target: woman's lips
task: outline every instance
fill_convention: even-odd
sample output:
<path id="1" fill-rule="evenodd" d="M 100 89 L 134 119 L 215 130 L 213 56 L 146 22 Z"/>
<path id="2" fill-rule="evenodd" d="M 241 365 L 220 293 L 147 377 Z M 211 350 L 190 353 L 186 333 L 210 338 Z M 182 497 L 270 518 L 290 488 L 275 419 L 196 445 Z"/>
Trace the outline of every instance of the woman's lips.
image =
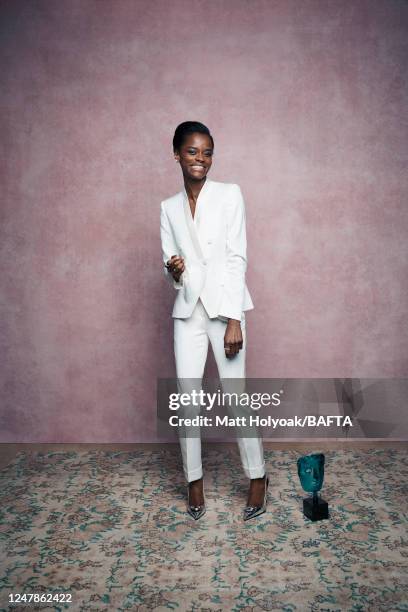
<path id="1" fill-rule="evenodd" d="M 193 165 L 191 166 L 193 170 L 203 170 L 204 168 L 204 166 L 197 165 Z"/>

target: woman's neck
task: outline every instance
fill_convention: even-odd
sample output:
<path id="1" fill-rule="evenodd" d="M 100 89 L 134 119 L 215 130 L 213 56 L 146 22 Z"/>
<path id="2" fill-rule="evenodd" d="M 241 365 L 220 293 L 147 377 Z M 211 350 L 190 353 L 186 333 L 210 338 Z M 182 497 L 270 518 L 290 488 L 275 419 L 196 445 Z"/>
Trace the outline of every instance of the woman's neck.
<path id="1" fill-rule="evenodd" d="M 188 197 L 194 200 L 196 200 L 201 190 L 207 179 L 207 177 L 203 177 L 205 178 L 199 181 L 193 181 L 185 179 L 184 184 Z"/>

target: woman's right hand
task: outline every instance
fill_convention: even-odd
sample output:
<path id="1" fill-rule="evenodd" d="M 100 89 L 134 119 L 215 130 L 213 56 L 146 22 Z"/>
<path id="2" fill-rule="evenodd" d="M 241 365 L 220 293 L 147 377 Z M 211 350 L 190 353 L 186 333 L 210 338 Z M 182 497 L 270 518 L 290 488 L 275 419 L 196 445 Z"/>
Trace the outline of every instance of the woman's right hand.
<path id="1" fill-rule="evenodd" d="M 166 265 L 168 269 L 172 275 L 174 280 L 177 282 L 179 282 L 181 275 L 185 271 L 184 259 L 177 255 L 173 255 Z"/>

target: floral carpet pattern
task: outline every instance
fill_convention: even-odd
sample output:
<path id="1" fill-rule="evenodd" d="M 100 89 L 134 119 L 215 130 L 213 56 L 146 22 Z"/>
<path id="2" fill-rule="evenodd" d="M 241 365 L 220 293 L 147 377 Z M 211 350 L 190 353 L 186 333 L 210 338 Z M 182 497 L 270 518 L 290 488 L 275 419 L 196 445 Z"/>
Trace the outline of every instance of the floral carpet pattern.
<path id="1" fill-rule="evenodd" d="M 408 459 L 405 450 L 338 450 L 326 452 L 326 474 L 321 496 L 329 502 L 330 519 L 314 523 L 304 517 L 301 508 L 304 495 L 297 474 L 296 461 L 300 454 L 294 450 L 264 450 L 270 481 L 267 513 L 244 524 L 241 516 L 248 484 L 241 468 L 238 453 L 209 445 L 203 451 L 207 513 L 197 523 L 185 513 L 186 490 L 178 449 L 122 451 L 96 450 L 49 452 L 21 452 L 0 474 L 0 610 L 162 611 L 166 610 L 211 612 L 238 611 L 383 612 L 408 611 Z M 72 603 L 29 603 L 9 604 L 9 593 L 72 593 Z"/>

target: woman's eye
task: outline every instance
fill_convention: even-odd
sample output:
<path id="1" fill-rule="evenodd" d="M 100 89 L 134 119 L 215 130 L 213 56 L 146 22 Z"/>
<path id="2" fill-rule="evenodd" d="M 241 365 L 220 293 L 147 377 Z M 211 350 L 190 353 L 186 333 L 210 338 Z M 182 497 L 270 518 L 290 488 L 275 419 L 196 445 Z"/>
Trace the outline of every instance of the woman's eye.
<path id="1" fill-rule="evenodd" d="M 190 150 L 189 150 L 186 152 L 190 155 L 195 155 L 196 153 L 196 151 L 192 149 Z M 211 157 L 212 156 L 212 152 L 205 152 L 205 154 L 207 157 Z"/>

